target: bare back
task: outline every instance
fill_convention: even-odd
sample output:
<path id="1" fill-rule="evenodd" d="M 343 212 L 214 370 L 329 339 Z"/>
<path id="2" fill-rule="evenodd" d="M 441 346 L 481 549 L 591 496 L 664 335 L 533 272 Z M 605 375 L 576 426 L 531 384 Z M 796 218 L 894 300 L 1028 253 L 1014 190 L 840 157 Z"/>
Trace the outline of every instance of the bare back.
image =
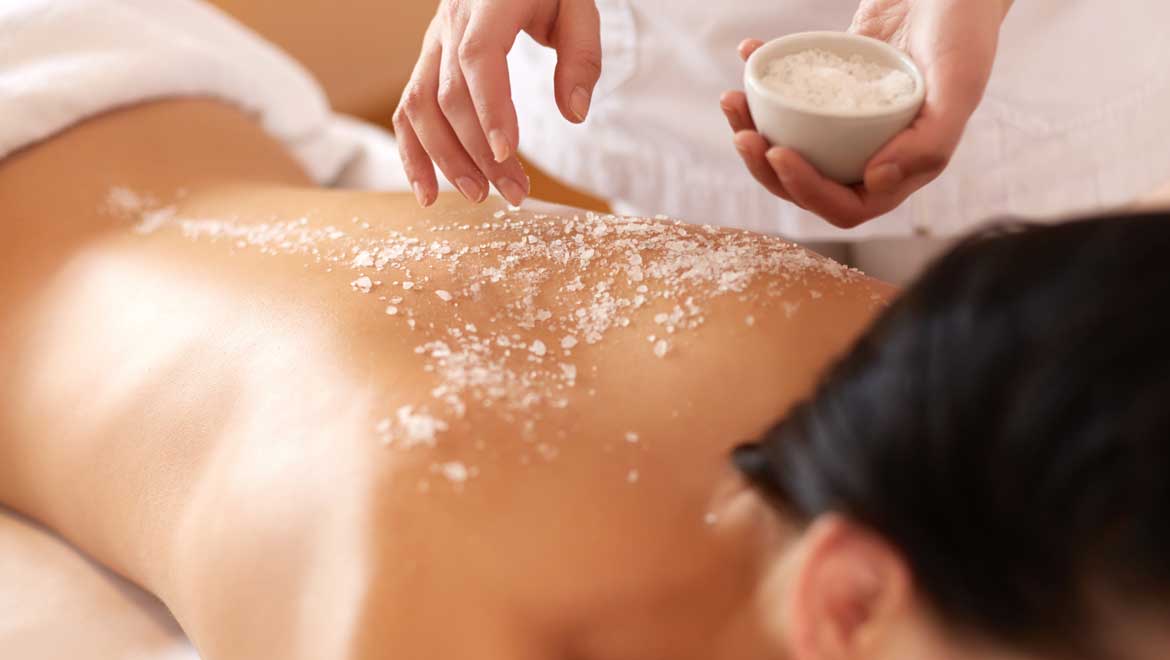
<path id="1" fill-rule="evenodd" d="M 405 657 L 548 657 L 550 650 L 574 658 L 716 657 L 732 650 L 711 633 L 742 613 L 764 559 L 763 526 L 736 513 L 726 452 L 773 424 L 859 332 L 889 293 L 886 287 L 775 239 L 660 220 L 597 216 L 567 209 L 516 211 L 489 204 L 475 209 L 449 199 L 424 212 L 405 197 L 298 189 L 281 182 L 208 184 L 171 197 L 129 180 L 104 185 L 89 222 L 102 226 L 51 260 L 19 259 L 6 305 L 20 312 L 5 322 L 3 356 L 15 366 L 1 415 L 15 471 L 69 485 L 56 490 L 15 478 L 0 496 L 162 597 L 207 658 L 324 657 L 344 648 L 351 657 L 373 657 L 389 642 Z M 51 452 L 30 448 L 42 437 L 60 444 Z"/>

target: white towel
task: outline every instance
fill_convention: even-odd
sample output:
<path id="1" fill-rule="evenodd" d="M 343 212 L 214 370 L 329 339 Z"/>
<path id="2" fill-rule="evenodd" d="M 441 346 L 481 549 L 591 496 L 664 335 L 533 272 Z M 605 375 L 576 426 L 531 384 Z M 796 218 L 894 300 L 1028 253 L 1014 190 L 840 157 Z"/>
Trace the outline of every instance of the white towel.
<path id="1" fill-rule="evenodd" d="M 283 142 L 318 183 L 336 186 L 410 190 L 391 136 L 382 130 L 333 113 L 319 84 L 291 58 L 217 9 L 196 0 L 1 0 L 0 5 L 0 159 L 25 146 L 47 138 L 88 117 L 113 108 L 159 98 L 208 95 L 236 105 L 256 115 L 266 131 Z"/>

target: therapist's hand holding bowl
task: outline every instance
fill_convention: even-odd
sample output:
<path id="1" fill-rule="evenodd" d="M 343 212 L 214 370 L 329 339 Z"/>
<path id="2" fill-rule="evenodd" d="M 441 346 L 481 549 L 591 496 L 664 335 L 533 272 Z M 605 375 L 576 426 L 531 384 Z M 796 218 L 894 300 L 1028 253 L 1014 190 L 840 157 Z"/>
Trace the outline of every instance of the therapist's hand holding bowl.
<path id="1" fill-rule="evenodd" d="M 1001 26 L 1013 0 L 863 0 L 849 32 L 885 41 L 912 56 L 925 78 L 926 101 L 914 122 L 877 152 L 866 165 L 863 184 L 843 185 L 823 175 L 792 149 L 771 145 L 761 136 L 751 118 L 744 92 L 726 92 L 719 102 L 735 134 L 733 143 L 754 177 L 772 193 L 822 217 L 834 225 L 848 229 L 896 209 L 906 198 L 941 174 L 958 145 L 970 117 L 981 101 L 994 63 Z M 764 42 L 750 38 L 740 45 L 739 54 L 746 61 Z"/>

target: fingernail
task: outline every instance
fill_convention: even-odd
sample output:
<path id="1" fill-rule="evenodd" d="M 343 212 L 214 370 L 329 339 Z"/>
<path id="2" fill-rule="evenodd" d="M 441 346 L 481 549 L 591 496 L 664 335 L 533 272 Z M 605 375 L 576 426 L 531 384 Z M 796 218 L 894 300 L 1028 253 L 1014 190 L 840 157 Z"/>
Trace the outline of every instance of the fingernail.
<path id="1" fill-rule="evenodd" d="M 570 110 L 579 121 L 585 120 L 589 110 L 591 99 L 590 94 L 582 87 L 578 86 L 573 91 L 570 98 Z"/>
<path id="2" fill-rule="evenodd" d="M 489 144 L 496 162 L 501 163 L 507 160 L 511 155 L 511 147 L 509 141 L 502 131 L 498 129 L 494 129 L 490 131 L 488 138 Z"/>
<path id="3" fill-rule="evenodd" d="M 520 184 L 512 178 L 503 178 L 496 182 L 496 185 L 501 194 L 514 206 L 520 205 L 524 200 L 527 194 L 525 187 Z"/>
<path id="4" fill-rule="evenodd" d="M 457 188 L 462 192 L 465 197 L 474 202 L 478 202 L 482 201 L 484 194 L 483 187 L 476 181 L 472 178 L 467 176 L 457 178 L 456 183 Z"/>
<path id="5" fill-rule="evenodd" d="M 428 206 L 426 195 L 420 183 L 416 181 L 417 182 L 412 182 L 412 189 L 420 206 L 424 207 Z"/>
<path id="6" fill-rule="evenodd" d="M 904 179 L 904 175 L 900 166 L 894 163 L 886 163 L 873 169 L 871 174 L 867 178 L 867 188 L 874 192 L 881 193 L 890 192 L 899 186 Z"/>

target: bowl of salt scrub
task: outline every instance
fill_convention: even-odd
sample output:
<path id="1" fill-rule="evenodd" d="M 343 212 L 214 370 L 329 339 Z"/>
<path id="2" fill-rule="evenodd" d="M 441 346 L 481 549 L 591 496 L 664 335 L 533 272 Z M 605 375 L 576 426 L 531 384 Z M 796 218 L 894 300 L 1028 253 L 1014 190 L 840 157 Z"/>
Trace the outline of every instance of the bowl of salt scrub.
<path id="1" fill-rule="evenodd" d="M 785 36 L 759 47 L 748 60 L 745 73 L 745 87 L 749 108 L 758 130 L 771 144 L 796 150 L 825 176 L 844 184 L 861 182 L 867 162 L 893 137 L 910 125 L 920 110 L 926 94 L 922 73 L 908 55 L 880 40 L 838 32 L 807 32 Z"/>

